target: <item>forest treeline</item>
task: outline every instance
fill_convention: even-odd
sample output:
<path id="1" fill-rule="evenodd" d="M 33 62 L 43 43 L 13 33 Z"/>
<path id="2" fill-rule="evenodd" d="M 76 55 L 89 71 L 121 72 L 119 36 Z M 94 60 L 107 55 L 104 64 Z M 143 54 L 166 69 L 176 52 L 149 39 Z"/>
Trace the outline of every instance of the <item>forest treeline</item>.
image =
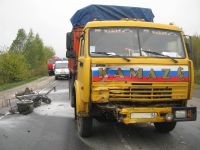
<path id="1" fill-rule="evenodd" d="M 47 70 L 47 60 L 56 54 L 52 48 L 44 45 L 44 44 L 42 40 L 39 35 L 40 34 L 34 34 L 32 30 L 30 30 L 28 34 L 26 33 L 24 29 L 19 29 L 16 36 L 11 45 L 8 49 L 0 50 L 0 83 L 9 83 L 14 82 L 21 81 L 34 76 L 46 75 L 48 71 Z"/>
<path id="2" fill-rule="evenodd" d="M 194 64 L 195 72 L 195 82 L 200 84 L 200 35 L 196 35 L 192 36 L 192 59 Z"/>

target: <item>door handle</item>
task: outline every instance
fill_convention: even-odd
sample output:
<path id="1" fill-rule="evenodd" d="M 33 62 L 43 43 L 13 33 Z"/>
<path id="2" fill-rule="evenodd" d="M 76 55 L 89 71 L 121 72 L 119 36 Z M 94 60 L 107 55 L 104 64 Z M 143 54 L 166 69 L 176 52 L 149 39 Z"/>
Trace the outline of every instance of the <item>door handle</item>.
<path id="1" fill-rule="evenodd" d="M 80 64 L 80 67 L 83 67 L 83 62 L 80 62 L 79 66 Z"/>

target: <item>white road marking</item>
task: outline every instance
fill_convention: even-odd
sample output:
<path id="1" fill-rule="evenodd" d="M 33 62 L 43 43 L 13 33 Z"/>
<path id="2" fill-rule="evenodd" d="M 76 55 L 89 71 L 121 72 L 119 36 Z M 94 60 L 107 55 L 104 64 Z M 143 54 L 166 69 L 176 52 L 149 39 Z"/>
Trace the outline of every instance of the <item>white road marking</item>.
<path id="1" fill-rule="evenodd" d="M 38 92 L 43 93 L 45 92 L 43 91 L 48 91 L 46 89 L 50 87 L 57 82 L 55 81 L 53 81 L 50 85 L 49 87 L 47 84 L 47 86 L 40 91 Z"/>
<path id="2" fill-rule="evenodd" d="M 5 117 L 10 114 L 8 111 L 7 113 L 1 116 L 0 115 L 0 120 L 4 118 Z"/>
<path id="3" fill-rule="evenodd" d="M 69 90 L 67 89 L 59 89 L 61 90 L 57 90 L 56 89 L 55 94 L 60 93 L 69 93 Z"/>
<path id="4" fill-rule="evenodd" d="M 65 93 L 69 93 L 68 87 L 67 89 L 61 89 L 57 90 L 57 88 L 55 92 L 53 91 L 49 94 L 56 94 Z M 44 94 L 48 92 L 48 90 L 43 90 L 45 91 L 40 92 L 40 94 Z"/>

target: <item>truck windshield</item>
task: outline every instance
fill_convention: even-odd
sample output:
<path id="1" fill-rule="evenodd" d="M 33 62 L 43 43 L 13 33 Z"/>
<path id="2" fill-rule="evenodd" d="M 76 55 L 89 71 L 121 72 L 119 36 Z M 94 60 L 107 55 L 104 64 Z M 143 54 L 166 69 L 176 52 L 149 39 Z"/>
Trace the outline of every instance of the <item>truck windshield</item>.
<path id="1" fill-rule="evenodd" d="M 185 56 L 183 45 L 180 32 L 165 30 L 156 29 L 142 28 L 95 28 L 90 30 L 90 37 L 89 39 L 90 43 L 89 45 L 90 55 L 95 57 L 102 56 L 111 57 L 108 55 L 104 55 L 104 53 L 109 53 L 114 55 L 118 55 L 122 56 L 131 57 L 143 56 L 144 57 L 166 57 L 164 56 L 175 58 L 184 58 Z M 156 53 L 162 54 L 160 55 L 156 55 Z"/>

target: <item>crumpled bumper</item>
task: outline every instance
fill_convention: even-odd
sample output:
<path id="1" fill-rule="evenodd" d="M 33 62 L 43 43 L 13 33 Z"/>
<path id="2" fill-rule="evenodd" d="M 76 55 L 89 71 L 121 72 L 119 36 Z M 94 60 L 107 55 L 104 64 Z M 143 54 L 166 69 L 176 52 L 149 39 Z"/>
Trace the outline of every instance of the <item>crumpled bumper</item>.
<path id="1" fill-rule="evenodd" d="M 140 123 L 155 122 L 160 122 L 179 121 L 195 121 L 196 119 L 196 107 L 171 107 L 157 108 L 141 107 L 137 108 L 130 107 L 126 108 L 117 108 L 117 112 L 116 117 L 119 122 L 122 122 L 126 124 Z M 183 112 L 185 112 L 185 114 L 180 116 L 177 115 L 177 111 L 178 113 Z M 168 120 L 167 116 L 171 116 L 172 117 L 171 120 Z"/>

